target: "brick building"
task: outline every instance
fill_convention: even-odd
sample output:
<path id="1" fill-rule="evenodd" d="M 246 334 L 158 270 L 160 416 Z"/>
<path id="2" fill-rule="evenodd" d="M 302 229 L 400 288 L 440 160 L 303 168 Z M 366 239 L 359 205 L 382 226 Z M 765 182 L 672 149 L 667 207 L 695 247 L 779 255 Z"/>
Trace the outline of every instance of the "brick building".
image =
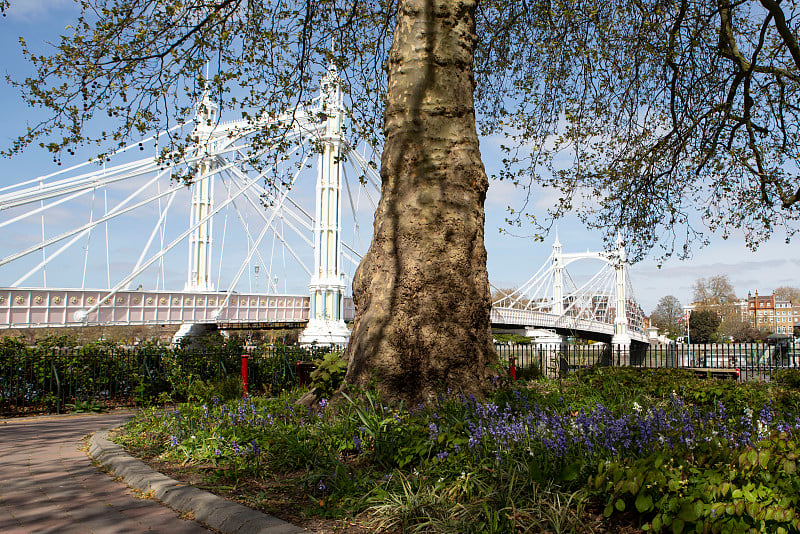
<path id="1" fill-rule="evenodd" d="M 773 295 L 760 296 L 756 290 L 755 294 L 748 293 L 747 306 L 747 321 L 755 328 L 781 334 L 791 334 L 795 326 L 800 327 L 800 304 L 777 298 Z"/>

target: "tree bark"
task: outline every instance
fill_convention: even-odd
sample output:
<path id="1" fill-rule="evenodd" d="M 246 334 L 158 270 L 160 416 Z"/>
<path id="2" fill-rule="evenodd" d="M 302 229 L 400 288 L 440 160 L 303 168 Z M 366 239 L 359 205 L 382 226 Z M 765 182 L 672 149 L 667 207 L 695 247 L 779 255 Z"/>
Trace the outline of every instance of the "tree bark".
<path id="1" fill-rule="evenodd" d="M 344 357 L 349 361 L 345 384 L 366 387 L 372 382 L 385 397 L 416 403 L 443 389 L 479 395 L 485 391 L 497 359 L 490 334 L 490 298 L 484 241 L 484 202 L 489 183 L 480 157 L 473 100 L 474 81 L 472 69 L 475 43 L 475 0 L 401 0 L 388 65 L 388 93 L 384 125 L 385 143 L 381 161 L 382 195 L 375 216 L 373 240 L 356 273 L 353 288 L 356 312 L 353 332 Z"/>

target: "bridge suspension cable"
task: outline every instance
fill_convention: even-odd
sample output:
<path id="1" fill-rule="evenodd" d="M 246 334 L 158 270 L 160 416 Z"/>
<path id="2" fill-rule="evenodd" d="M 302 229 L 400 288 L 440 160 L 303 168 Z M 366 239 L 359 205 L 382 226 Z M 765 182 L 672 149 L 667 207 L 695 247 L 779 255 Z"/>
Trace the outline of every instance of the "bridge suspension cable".
<path id="1" fill-rule="evenodd" d="M 230 315 L 235 295 L 253 292 L 253 273 L 258 294 L 278 294 L 279 284 L 299 295 L 308 294 L 309 278 L 318 298 L 310 305 L 312 317 L 325 323 L 335 319 L 340 328 L 345 286 L 368 244 L 372 225 L 361 225 L 362 217 L 372 218 L 381 181 L 370 159 L 344 139 L 342 94 L 335 68 L 323 78 L 320 95 L 309 108 L 290 111 L 277 116 L 226 122 L 219 121 L 216 105 L 206 97 L 196 108 L 196 118 L 106 155 L 101 162 L 83 162 L 45 175 L 0 188 L 0 228 L 19 239 L 7 247 L 0 258 L 0 285 L 11 291 L 0 294 L 0 313 L 11 326 L 11 317 L 25 316 L 24 323 L 36 327 L 33 297 L 38 305 L 51 298 L 63 308 L 59 321 L 73 325 L 72 314 L 87 325 L 101 321 L 101 310 L 124 299 L 113 300 L 114 295 L 139 291 L 215 293 L 215 315 Z M 158 154 L 159 138 L 190 129 L 194 143 L 179 154 Z M 175 252 L 188 259 L 188 282 L 179 290 Z M 268 131 L 280 132 L 271 144 L 256 144 L 253 137 Z M 250 162 L 269 155 L 270 164 L 257 169 Z M 75 311 L 76 289 L 87 292 L 76 300 L 88 304 Z M 154 155 L 136 158 L 135 150 L 153 150 Z M 12 308 L 24 302 L 30 308 L 20 315 Z M 321 200 L 341 198 L 320 210 Z M 316 166 L 316 191 L 306 175 L 313 174 Z M 59 291 L 69 295 L 70 305 L 65 305 Z M 100 298 L 89 297 L 89 292 L 99 290 Z M 266 282 L 259 289 L 259 273 Z M 323 244 L 329 249 L 319 254 Z"/>
<path id="2" fill-rule="evenodd" d="M 517 288 L 507 293 L 498 290 L 499 296 L 493 303 L 493 315 L 500 324 L 520 324 L 531 327 L 553 328 L 585 332 L 588 336 L 592 332 L 610 336 L 616 345 L 630 345 L 632 338 L 642 342 L 646 340 L 642 311 L 635 299 L 628 271 L 624 245 L 619 237 L 614 251 L 604 252 L 564 253 L 557 236 L 552 251 L 546 260 L 531 277 Z M 567 266 L 582 260 L 601 261 L 601 268 L 593 272 L 584 282 L 577 284 Z"/>

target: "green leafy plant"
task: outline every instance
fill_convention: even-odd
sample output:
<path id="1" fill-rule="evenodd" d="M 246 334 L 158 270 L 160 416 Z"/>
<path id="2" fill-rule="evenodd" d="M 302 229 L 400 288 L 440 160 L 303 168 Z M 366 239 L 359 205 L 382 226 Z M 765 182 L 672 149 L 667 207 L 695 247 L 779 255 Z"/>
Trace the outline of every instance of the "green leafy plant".
<path id="1" fill-rule="evenodd" d="M 325 354 L 322 358 L 315 360 L 316 368 L 311 372 L 312 388 L 316 388 L 319 395 L 326 396 L 330 396 L 340 385 L 345 375 L 347 363 L 342 359 L 342 351 L 332 351 Z"/>
<path id="2" fill-rule="evenodd" d="M 203 402 L 211 402 L 215 396 L 222 401 L 230 401 L 242 398 L 244 394 L 244 390 L 241 377 L 237 375 L 229 375 L 220 379 L 200 380 L 196 380 L 189 386 L 188 395 L 191 400 L 197 400 Z"/>
<path id="3" fill-rule="evenodd" d="M 73 413 L 100 413 L 105 411 L 105 407 L 100 403 L 94 400 L 88 400 L 84 401 L 77 401 L 74 403 L 69 403 L 64 405 L 67 410 Z"/>
<path id="4" fill-rule="evenodd" d="M 800 370 L 796 369 L 784 369 L 776 372 L 775 375 L 775 379 L 777 383 L 787 388 L 795 390 L 800 390 Z"/>
<path id="5" fill-rule="evenodd" d="M 666 531 L 678 534 L 685 532 L 746 532 L 750 531 L 784 533 L 800 531 L 800 518 L 796 511 L 800 505 L 800 480 L 797 475 L 800 446 L 789 434 L 775 433 L 753 447 L 740 450 L 725 441 L 700 443 L 691 454 L 678 454 L 674 451 L 660 452 L 635 460 L 625 459 L 601 463 L 590 483 L 597 495 L 605 498 L 604 516 L 608 517 L 616 513 L 635 510 L 646 520 L 644 530 L 657 532 Z"/>

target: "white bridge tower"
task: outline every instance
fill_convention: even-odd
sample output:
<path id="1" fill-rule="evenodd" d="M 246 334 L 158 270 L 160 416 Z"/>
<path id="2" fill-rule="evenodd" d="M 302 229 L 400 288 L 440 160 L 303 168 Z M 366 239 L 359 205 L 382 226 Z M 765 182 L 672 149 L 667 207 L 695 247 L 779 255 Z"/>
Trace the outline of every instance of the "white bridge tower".
<path id="1" fill-rule="evenodd" d="M 341 85 L 336 68 L 331 65 L 321 84 L 323 111 L 326 115 L 325 132 L 322 140 L 324 144 L 318 169 L 316 189 L 316 219 L 314 231 L 314 269 L 309 288 L 311 295 L 311 307 L 308 325 L 299 338 L 300 344 L 344 344 L 348 341 L 350 333 L 343 319 L 343 298 L 346 286 L 341 263 L 341 201 L 342 171 L 342 125 L 344 112 Z"/>
<path id="2" fill-rule="evenodd" d="M 616 304 L 614 323 L 614 333 L 612 339 L 612 345 L 624 349 L 629 349 L 632 341 L 631 337 L 628 331 L 628 322 L 626 306 L 625 284 L 626 251 L 620 234 L 617 234 L 615 252 L 610 256 L 616 273 L 616 282 L 615 286 Z"/>
<path id="3" fill-rule="evenodd" d="M 184 290 L 202 292 L 214 290 L 210 275 L 212 244 L 212 218 L 207 216 L 213 211 L 214 180 L 212 159 L 210 155 L 213 151 L 214 135 L 217 120 L 218 106 L 210 98 L 207 91 L 202 101 L 196 105 L 195 121 L 196 125 L 194 132 L 198 146 L 197 155 L 199 159 L 195 169 L 195 174 L 192 184 L 192 199 L 189 225 L 193 230 L 190 237 L 188 276 Z"/>

